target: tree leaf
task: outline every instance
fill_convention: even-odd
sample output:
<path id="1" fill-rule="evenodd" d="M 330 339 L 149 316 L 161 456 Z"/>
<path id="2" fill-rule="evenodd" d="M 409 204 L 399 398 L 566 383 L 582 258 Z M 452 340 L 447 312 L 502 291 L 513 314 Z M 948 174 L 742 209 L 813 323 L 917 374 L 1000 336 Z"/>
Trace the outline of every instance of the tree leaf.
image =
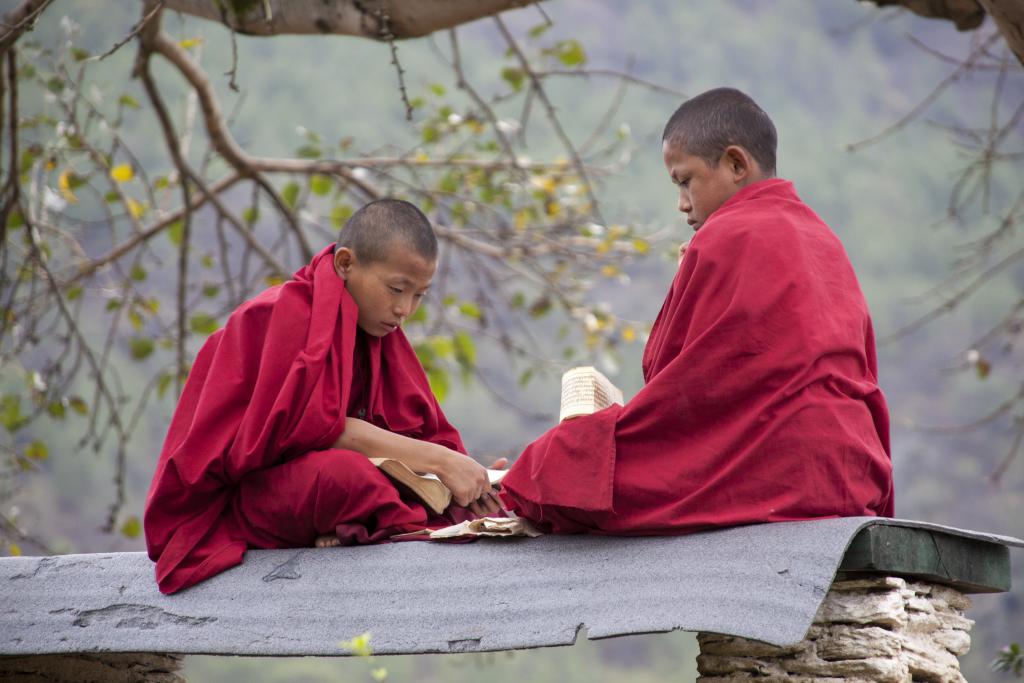
<path id="1" fill-rule="evenodd" d="M 152 354 L 155 348 L 155 344 L 151 338 L 145 337 L 134 337 L 129 340 L 130 353 L 133 359 L 138 360 L 143 360 Z"/>
<path id="2" fill-rule="evenodd" d="M 447 372 L 440 368 L 435 367 L 427 371 L 427 376 L 430 387 L 438 402 L 442 402 L 446 399 L 449 389 L 449 381 Z"/>
<path id="3" fill-rule="evenodd" d="M 130 276 L 132 280 L 139 281 L 144 281 L 147 276 L 147 272 L 144 267 L 139 264 L 134 264 L 130 272 Z"/>
<path id="4" fill-rule="evenodd" d="M 341 229 L 353 213 L 353 209 L 351 205 L 345 204 L 340 204 L 333 207 L 331 213 L 331 219 L 332 223 L 336 228 Z"/>
<path id="5" fill-rule="evenodd" d="M 286 205 L 291 209 L 295 209 L 297 202 L 300 190 L 298 183 L 294 182 L 289 182 L 282 190 L 282 198 Z"/>
<path id="6" fill-rule="evenodd" d="M 30 459 L 35 460 L 46 460 L 49 454 L 48 448 L 45 443 L 39 440 L 34 440 L 25 448 L 25 456 Z"/>
<path id="7" fill-rule="evenodd" d="M 576 39 L 570 39 L 556 42 L 557 57 L 565 66 L 579 66 L 586 62 L 586 54 L 581 44 Z"/>
<path id="8" fill-rule="evenodd" d="M 520 91 L 525 79 L 525 74 L 522 69 L 508 67 L 501 70 L 501 76 L 516 92 Z"/>
<path id="9" fill-rule="evenodd" d="M 320 174 L 313 174 L 310 179 L 310 188 L 313 193 L 320 196 L 326 195 L 332 190 L 333 184 L 332 179 L 328 176 Z"/>
<path id="10" fill-rule="evenodd" d="M 220 290 L 220 286 L 212 283 L 205 283 L 202 288 L 202 292 L 203 296 L 210 298 L 214 298 L 219 294 Z"/>
<path id="11" fill-rule="evenodd" d="M 128 107 L 137 109 L 141 107 L 137 99 L 132 96 L 128 94 L 122 94 L 117 102 L 122 105 Z"/>
<path id="12" fill-rule="evenodd" d="M 258 206 L 250 206 L 245 209 L 242 214 L 243 220 L 250 226 L 254 225 L 259 219 L 260 214 Z"/>
<path id="13" fill-rule="evenodd" d="M 195 333 L 203 335 L 209 335 L 216 331 L 220 326 L 214 317 L 205 313 L 199 313 L 192 316 L 189 321 L 189 327 Z"/>
<path id="14" fill-rule="evenodd" d="M 475 344 L 471 336 L 465 330 L 460 330 L 453 337 L 454 352 L 456 360 L 462 367 L 468 370 L 475 367 L 477 356 Z"/>
<path id="15" fill-rule="evenodd" d="M 114 166 L 110 170 L 110 177 L 114 180 L 120 183 L 128 182 L 134 178 L 134 171 L 131 165 L 127 163 Z"/>
<path id="16" fill-rule="evenodd" d="M 159 376 L 157 387 L 157 394 L 159 398 L 163 398 L 172 381 L 173 377 L 168 373 L 164 373 Z"/>
<path id="17" fill-rule="evenodd" d="M 55 400 L 50 402 L 47 406 L 47 412 L 56 419 L 61 419 L 65 417 L 66 409 L 63 402 L 59 400 Z"/>
<path id="18" fill-rule="evenodd" d="M 22 551 L 19 545 L 12 542 L 8 544 L 8 548 L 9 556 L 15 557 L 22 555 Z"/>
<path id="19" fill-rule="evenodd" d="M 185 49 L 189 49 L 198 45 L 203 42 L 203 37 L 196 37 L 179 41 L 179 46 Z"/>
<path id="20" fill-rule="evenodd" d="M 459 304 L 459 310 L 461 314 L 472 319 L 479 320 L 483 317 L 480 308 L 475 303 L 466 301 Z"/>
<path id="21" fill-rule="evenodd" d="M 20 396 L 14 395 L 4 395 L 0 400 L 0 421 L 7 430 L 12 433 L 24 425 L 25 419 L 21 413 L 21 400 Z"/>
<path id="22" fill-rule="evenodd" d="M 137 516 L 133 515 L 126 519 L 120 528 L 120 533 L 128 538 L 138 538 L 142 529 L 140 521 Z"/>
<path id="23" fill-rule="evenodd" d="M 66 296 L 67 301 L 73 301 L 77 299 L 81 296 L 83 290 L 81 286 L 75 285 L 67 289 Z"/>
<path id="24" fill-rule="evenodd" d="M 182 244 L 183 238 L 184 224 L 182 220 L 177 220 L 169 225 L 167 228 L 167 234 L 169 239 L 174 246 L 178 247 Z"/>
<path id="25" fill-rule="evenodd" d="M 69 400 L 69 404 L 72 409 L 73 410 L 80 415 L 86 415 L 88 412 L 88 405 L 80 396 L 72 396 Z"/>

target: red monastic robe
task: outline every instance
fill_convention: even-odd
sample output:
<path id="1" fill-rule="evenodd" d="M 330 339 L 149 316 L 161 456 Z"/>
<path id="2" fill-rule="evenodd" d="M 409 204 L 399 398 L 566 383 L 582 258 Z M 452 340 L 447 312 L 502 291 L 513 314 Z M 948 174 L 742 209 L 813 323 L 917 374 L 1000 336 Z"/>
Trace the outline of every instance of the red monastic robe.
<path id="1" fill-rule="evenodd" d="M 894 514 L 887 406 L 878 385 L 875 343 L 868 310 L 845 250 L 826 224 L 799 199 L 790 181 L 770 179 L 743 188 L 719 208 L 693 237 L 652 330 L 642 359 L 645 385 L 625 407 L 616 406 L 559 424 L 527 447 L 503 481 L 503 499 L 509 507 L 550 531 L 619 534 L 666 534 L 753 523 L 847 516 Z"/>
<path id="2" fill-rule="evenodd" d="M 382 338 L 365 336 L 364 363 L 353 366 L 357 335 L 358 308 L 332 266 L 332 248 L 327 248 L 285 283 L 267 290 L 234 311 L 223 328 L 209 337 L 197 356 L 172 421 L 147 498 L 144 524 L 149 557 L 155 561 L 159 590 L 172 594 L 240 563 L 246 548 L 310 546 L 317 535 L 335 533 L 345 543 L 374 542 L 398 533 L 425 528 L 431 521 L 422 505 L 403 500 L 394 486 L 362 454 L 330 447 L 343 432 L 346 413 L 362 407 L 367 421 L 391 431 L 465 452 L 460 436 L 442 414 L 414 351 L 400 329 Z M 358 382 L 353 400 L 353 372 Z"/>

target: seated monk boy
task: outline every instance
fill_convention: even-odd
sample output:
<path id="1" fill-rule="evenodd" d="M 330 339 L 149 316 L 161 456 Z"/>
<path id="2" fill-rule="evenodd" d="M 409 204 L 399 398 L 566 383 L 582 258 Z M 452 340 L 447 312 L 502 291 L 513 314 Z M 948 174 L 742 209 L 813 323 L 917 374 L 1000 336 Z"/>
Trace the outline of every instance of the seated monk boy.
<path id="1" fill-rule="evenodd" d="M 791 182 L 776 177 L 776 131 L 767 114 L 742 92 L 721 87 L 684 102 L 668 121 L 663 136 L 663 161 L 679 195 L 678 205 L 694 232 L 643 352 L 644 386 L 625 407 L 615 405 L 591 415 L 565 421 L 528 446 L 503 480 L 502 497 L 507 506 L 549 531 L 618 534 L 671 534 L 742 524 L 848 516 L 894 514 L 887 406 L 878 385 L 875 343 L 868 309 L 842 244 L 823 221 L 799 199 Z"/>
<path id="2" fill-rule="evenodd" d="M 267 290 L 239 307 L 199 351 L 173 418 L 147 498 L 144 525 L 149 556 L 155 561 L 159 590 L 172 594 L 240 563 L 246 548 L 310 547 L 318 537 L 346 544 L 379 541 L 395 534 L 462 520 L 432 519 L 422 505 L 403 496 L 366 456 L 389 457 L 402 461 L 415 471 L 435 473 L 452 490 L 455 502 L 479 516 L 499 511 L 484 468 L 467 456 L 458 432 L 449 424 L 431 392 L 424 371 L 399 326 L 420 304 L 435 272 L 438 244 L 428 219 L 409 202 L 385 198 L 362 207 L 348 221 L 337 244 L 323 250 L 288 281 Z"/>

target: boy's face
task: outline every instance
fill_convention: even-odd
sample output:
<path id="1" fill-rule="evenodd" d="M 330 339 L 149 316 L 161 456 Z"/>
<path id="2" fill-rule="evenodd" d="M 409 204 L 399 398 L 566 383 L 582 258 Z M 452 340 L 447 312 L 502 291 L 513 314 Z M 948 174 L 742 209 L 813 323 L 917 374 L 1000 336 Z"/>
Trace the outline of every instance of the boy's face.
<path id="1" fill-rule="evenodd" d="M 386 260 L 367 263 L 359 260 L 354 252 L 346 246 L 336 249 L 334 259 L 335 270 L 346 283 L 346 288 L 358 306 L 358 326 L 366 333 L 376 337 L 383 337 L 398 328 L 418 308 L 430 285 L 436 269 L 436 261 L 427 259 L 410 249 L 395 244 Z"/>
<path id="2" fill-rule="evenodd" d="M 743 186 L 742 177 L 738 178 L 733 158 L 729 158 L 732 147 L 728 148 L 714 168 L 701 158 L 687 153 L 680 145 L 671 145 L 667 139 L 663 144 L 663 159 L 667 170 L 673 182 L 679 189 L 679 210 L 687 214 L 687 222 L 696 232 L 704 223 L 708 217 Z"/>

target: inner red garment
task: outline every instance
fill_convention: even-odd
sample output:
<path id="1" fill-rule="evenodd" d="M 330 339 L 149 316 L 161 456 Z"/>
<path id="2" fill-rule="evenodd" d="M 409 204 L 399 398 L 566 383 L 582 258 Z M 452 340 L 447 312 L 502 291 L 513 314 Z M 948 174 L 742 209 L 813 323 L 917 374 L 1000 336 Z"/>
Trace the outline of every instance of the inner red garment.
<path id="1" fill-rule="evenodd" d="M 328 247 L 284 284 L 269 289 L 235 310 L 223 328 L 211 335 L 197 356 L 172 421 L 147 498 L 144 524 L 149 556 L 155 561 L 159 590 L 171 594 L 240 563 L 246 548 L 310 546 L 317 535 L 335 533 L 346 543 L 374 542 L 398 533 L 451 523 L 449 519 L 431 518 L 420 504 L 403 499 L 387 478 L 359 453 L 331 448 L 344 429 L 346 413 L 358 410 L 358 416 L 391 431 L 465 452 L 459 433 L 449 424 L 433 396 L 420 362 L 400 329 L 380 339 L 357 332 L 358 308 L 333 268 L 332 249 Z M 354 364 L 357 340 L 361 337 L 360 362 Z"/>
<path id="2" fill-rule="evenodd" d="M 743 188 L 714 213 L 692 239 L 650 335 L 643 357 L 645 385 L 629 403 L 561 423 L 528 446 L 502 482 L 505 504 L 549 531 L 624 534 L 680 533 L 741 524 L 848 516 L 894 514 L 887 406 L 878 385 L 875 343 L 869 312 L 846 252 L 826 224 L 798 198 L 790 181 L 770 179 Z"/>

